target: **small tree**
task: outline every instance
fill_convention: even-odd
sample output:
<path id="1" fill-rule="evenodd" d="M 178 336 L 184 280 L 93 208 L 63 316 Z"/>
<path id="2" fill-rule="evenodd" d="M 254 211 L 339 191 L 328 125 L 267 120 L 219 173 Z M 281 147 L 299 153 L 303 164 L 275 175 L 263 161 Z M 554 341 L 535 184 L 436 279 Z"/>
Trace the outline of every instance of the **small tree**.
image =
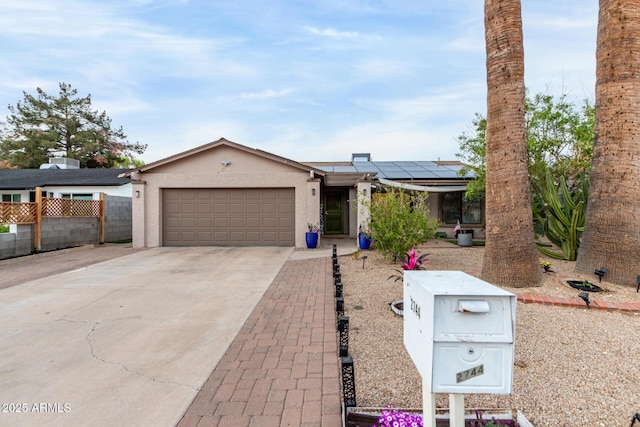
<path id="1" fill-rule="evenodd" d="M 0 128 L 0 159 L 23 168 L 37 168 L 51 156 L 60 155 L 79 160 L 82 168 L 113 167 L 120 165 L 136 164 L 135 154 L 142 154 L 148 146 L 137 143 L 129 143 L 122 128 L 113 128 L 111 119 L 103 112 L 91 110 L 91 96 L 78 97 L 77 90 L 65 83 L 60 83 L 58 96 L 49 95 L 38 87 L 36 97 L 24 92 L 24 100 L 8 107 L 10 114 Z"/>
<path id="2" fill-rule="evenodd" d="M 369 226 L 376 249 L 380 251 L 385 255 L 392 255 L 403 253 L 428 241 L 434 234 L 439 225 L 437 219 L 429 218 L 429 211 L 427 204 L 428 192 L 408 191 L 393 187 L 385 187 L 386 192 L 374 195 L 373 199 L 367 204 L 370 211 L 370 222 Z"/>
<path id="3" fill-rule="evenodd" d="M 590 170 L 593 151 L 595 107 L 590 101 L 585 100 L 582 105 L 577 105 L 567 100 L 566 94 L 556 97 L 542 93 L 527 97 L 525 101 L 525 115 L 528 167 L 534 204 L 545 187 L 545 179 L 546 169 L 550 170 L 553 180 L 558 183 L 563 176 L 570 187 L 580 175 Z M 466 165 L 459 171 L 459 176 L 467 176 L 471 173 L 477 178 L 467 185 L 466 197 L 471 200 L 485 197 L 486 167 L 486 135 L 487 125 L 486 118 L 477 112 L 472 122 L 471 132 L 464 132 L 457 137 L 459 152 L 456 156 Z"/>

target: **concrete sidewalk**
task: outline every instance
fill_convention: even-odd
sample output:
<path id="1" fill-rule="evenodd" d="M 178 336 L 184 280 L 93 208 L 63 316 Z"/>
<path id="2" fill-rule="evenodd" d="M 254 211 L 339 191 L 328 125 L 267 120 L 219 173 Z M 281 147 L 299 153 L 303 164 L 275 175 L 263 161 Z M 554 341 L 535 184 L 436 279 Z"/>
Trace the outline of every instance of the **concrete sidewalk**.
<path id="1" fill-rule="evenodd" d="M 179 427 L 200 426 L 309 426 L 338 427 L 342 425 L 338 358 L 331 255 L 333 242 L 337 244 L 339 255 L 355 251 L 354 239 L 326 240 L 322 248 L 310 250 L 298 250 L 293 253 L 254 310 L 180 422 Z"/>
<path id="2" fill-rule="evenodd" d="M 292 248 L 231 248 L 200 247 L 196 248 L 154 248 L 75 270 L 0 290 L 0 402 L 9 405 L 0 415 L 0 425 L 23 426 L 43 425 L 54 426 L 80 425 L 105 426 L 127 425 L 146 426 L 173 426 L 180 420 L 201 387 L 292 252 Z"/>

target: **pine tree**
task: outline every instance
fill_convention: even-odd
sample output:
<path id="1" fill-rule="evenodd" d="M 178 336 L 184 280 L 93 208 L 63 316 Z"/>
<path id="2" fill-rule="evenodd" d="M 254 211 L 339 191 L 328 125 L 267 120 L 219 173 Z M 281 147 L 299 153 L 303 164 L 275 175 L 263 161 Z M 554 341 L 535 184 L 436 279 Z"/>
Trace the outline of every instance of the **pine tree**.
<path id="1" fill-rule="evenodd" d="M 122 128 L 112 128 L 112 121 L 105 112 L 91 110 L 91 95 L 79 97 L 76 89 L 72 88 L 70 84 L 60 83 L 58 96 L 49 95 L 38 87 L 36 96 L 23 92 L 25 98 L 14 106 L 8 105 L 10 114 L 2 125 L 2 137 L 0 143 L 0 159 L 22 168 L 38 168 L 42 163 L 47 163 L 49 157 L 62 156 L 79 160 L 82 168 L 105 168 L 135 162 L 135 154 L 142 154 L 148 146 L 137 143 L 129 143 Z"/>

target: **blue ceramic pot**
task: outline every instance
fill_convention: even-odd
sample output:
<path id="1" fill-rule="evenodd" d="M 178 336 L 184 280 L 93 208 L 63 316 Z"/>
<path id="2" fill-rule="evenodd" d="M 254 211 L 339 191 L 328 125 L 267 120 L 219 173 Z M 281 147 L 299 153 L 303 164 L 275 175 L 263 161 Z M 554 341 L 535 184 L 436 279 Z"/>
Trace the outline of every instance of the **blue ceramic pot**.
<path id="1" fill-rule="evenodd" d="M 306 232 L 306 242 L 307 248 L 315 248 L 317 247 L 318 239 L 318 233 L 312 232 Z"/>
<path id="2" fill-rule="evenodd" d="M 366 237 L 362 234 L 359 234 L 359 248 L 364 250 L 368 250 L 370 248 L 371 240 L 371 239 Z"/>

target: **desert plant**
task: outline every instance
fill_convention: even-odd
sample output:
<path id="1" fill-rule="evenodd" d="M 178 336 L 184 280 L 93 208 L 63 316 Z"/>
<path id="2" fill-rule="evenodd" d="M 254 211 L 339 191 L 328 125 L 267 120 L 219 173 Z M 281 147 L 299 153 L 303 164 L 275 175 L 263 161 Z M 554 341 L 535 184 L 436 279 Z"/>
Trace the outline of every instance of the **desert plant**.
<path id="1" fill-rule="evenodd" d="M 370 222 L 369 226 L 373 239 L 376 243 L 376 249 L 386 255 L 391 255 L 403 253 L 428 241 L 434 234 L 439 225 L 437 219 L 429 218 L 429 210 L 426 202 L 429 194 L 425 192 L 409 191 L 393 187 L 387 187 L 385 193 L 376 194 L 372 200 L 363 204 L 370 209 Z"/>
<path id="2" fill-rule="evenodd" d="M 559 190 L 554 184 L 549 170 L 547 170 L 545 187 L 542 192 L 544 204 L 539 210 L 534 210 L 534 214 L 537 220 L 542 226 L 543 232 L 549 241 L 561 249 L 562 254 L 538 244 L 538 250 L 545 255 L 558 259 L 564 259 L 570 261 L 575 261 L 577 254 L 581 235 L 584 230 L 586 202 L 588 197 L 589 181 L 588 176 L 583 174 L 578 177 L 579 182 L 574 191 L 570 191 L 564 178 L 560 177 Z"/>
<path id="3" fill-rule="evenodd" d="M 404 271 L 409 270 L 422 270 L 426 269 L 422 266 L 430 261 L 426 258 L 430 254 L 423 254 L 418 257 L 416 249 L 413 248 L 409 251 L 405 255 L 395 254 L 395 259 L 402 262 L 402 268 Z M 391 275 L 388 279 L 394 278 L 394 281 L 398 281 L 403 279 L 403 271 L 395 269 L 401 274 L 399 275 Z"/>

